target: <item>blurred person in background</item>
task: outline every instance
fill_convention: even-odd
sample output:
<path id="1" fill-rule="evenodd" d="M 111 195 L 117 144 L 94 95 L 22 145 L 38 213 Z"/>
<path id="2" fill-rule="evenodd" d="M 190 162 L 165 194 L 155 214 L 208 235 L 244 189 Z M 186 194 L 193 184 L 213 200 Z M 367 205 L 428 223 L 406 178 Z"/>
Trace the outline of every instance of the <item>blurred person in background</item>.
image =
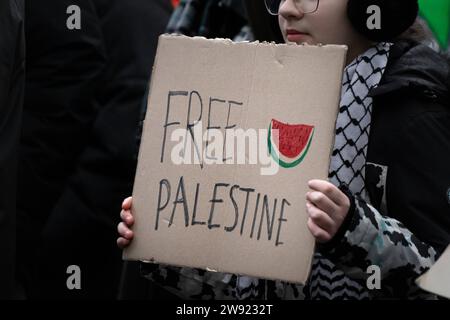
<path id="1" fill-rule="evenodd" d="M 14 267 L 15 253 L 15 225 L 16 215 L 15 202 L 16 194 L 18 146 L 19 142 L 25 74 L 25 49 L 24 26 L 24 5 L 23 0 L 1 0 L 0 5 L 0 251 L 3 255 L 0 259 L 0 299 L 15 299 Z"/>
<path id="2" fill-rule="evenodd" d="M 142 112 L 142 102 L 150 75 L 158 37 L 166 27 L 172 8 L 169 0 L 137 0 L 133 1 L 111 0 L 29 0 L 26 5 L 27 66 L 24 114 L 20 150 L 18 196 L 18 278 L 26 298 L 91 299 L 112 299 L 116 297 L 122 263 L 120 251 L 115 247 L 116 213 L 124 196 L 131 192 L 134 179 L 137 152 L 136 137 Z M 82 288 L 70 290 L 67 285 L 71 265 L 79 267 Z M 67 8 L 74 5 L 79 7 L 80 28 L 68 28 L 68 21 L 74 13 Z"/>

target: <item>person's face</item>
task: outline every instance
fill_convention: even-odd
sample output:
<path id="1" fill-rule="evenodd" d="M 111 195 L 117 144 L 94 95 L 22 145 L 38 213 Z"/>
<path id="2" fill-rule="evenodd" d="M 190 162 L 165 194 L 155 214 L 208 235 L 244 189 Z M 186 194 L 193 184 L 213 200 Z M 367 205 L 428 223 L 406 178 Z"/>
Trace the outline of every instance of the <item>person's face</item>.
<path id="1" fill-rule="evenodd" d="M 350 51 L 354 48 L 359 48 L 366 45 L 367 41 L 352 28 L 346 12 L 348 0 L 320 0 L 317 11 L 313 13 L 305 14 L 298 10 L 295 2 L 311 0 L 283 0 L 280 2 L 279 15 L 279 25 L 285 42 L 294 42 L 298 44 L 305 42 L 311 45 L 320 44 L 332 44 L 347 45 Z"/>

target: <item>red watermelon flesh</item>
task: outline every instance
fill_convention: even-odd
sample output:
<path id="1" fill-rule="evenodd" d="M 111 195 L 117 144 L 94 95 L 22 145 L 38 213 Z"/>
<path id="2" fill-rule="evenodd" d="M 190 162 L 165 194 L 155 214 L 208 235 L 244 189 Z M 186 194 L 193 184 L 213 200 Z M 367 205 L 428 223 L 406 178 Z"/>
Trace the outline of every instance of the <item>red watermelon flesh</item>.
<path id="1" fill-rule="evenodd" d="M 287 124 L 281 122 L 274 119 L 273 118 L 271 126 L 273 137 L 273 141 L 279 141 L 277 146 L 279 153 L 288 158 L 293 158 L 297 157 L 306 146 L 309 140 L 311 134 L 314 128 L 314 126 L 299 124 L 295 125 Z M 272 131 L 277 129 L 277 131 Z"/>

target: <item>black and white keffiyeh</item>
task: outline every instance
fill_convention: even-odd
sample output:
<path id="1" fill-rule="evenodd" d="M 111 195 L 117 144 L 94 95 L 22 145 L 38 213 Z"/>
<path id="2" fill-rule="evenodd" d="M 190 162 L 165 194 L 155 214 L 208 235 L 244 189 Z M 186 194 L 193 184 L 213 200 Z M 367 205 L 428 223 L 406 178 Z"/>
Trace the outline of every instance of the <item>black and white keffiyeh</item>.
<path id="1" fill-rule="evenodd" d="M 364 170 L 366 159 L 369 138 L 373 99 L 369 95 L 370 90 L 378 86 L 387 64 L 391 43 L 381 42 L 358 57 L 349 65 L 345 68 L 343 79 L 339 112 L 336 124 L 336 130 L 335 143 L 332 156 L 329 173 L 330 181 L 337 186 L 344 184 L 356 195 L 365 198 L 364 175 Z"/>
<path id="2" fill-rule="evenodd" d="M 339 112 L 336 124 L 336 133 L 329 173 L 330 181 L 337 186 L 345 184 L 354 195 L 362 197 L 365 201 L 370 202 L 365 189 L 365 168 L 371 121 L 373 99 L 369 95 L 370 91 L 379 84 L 386 68 L 388 61 L 391 43 L 382 42 L 371 48 L 357 58 L 345 68 L 344 72 Z M 309 295 L 311 299 L 363 299 L 368 298 L 367 289 L 344 275 L 342 271 L 337 269 L 332 262 L 326 259 L 317 252 L 314 257 L 309 284 Z"/>

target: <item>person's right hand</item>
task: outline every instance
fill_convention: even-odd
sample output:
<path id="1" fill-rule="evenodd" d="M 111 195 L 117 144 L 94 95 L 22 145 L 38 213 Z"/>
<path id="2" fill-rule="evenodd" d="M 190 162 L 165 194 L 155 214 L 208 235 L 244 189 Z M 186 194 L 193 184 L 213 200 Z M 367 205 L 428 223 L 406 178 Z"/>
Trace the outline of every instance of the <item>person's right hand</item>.
<path id="1" fill-rule="evenodd" d="M 132 197 L 128 197 L 123 201 L 122 205 L 122 209 L 120 215 L 122 222 L 119 223 L 117 229 L 120 236 L 117 240 L 117 244 L 119 248 L 123 249 L 127 247 L 133 239 L 134 235 L 132 230 L 130 229 L 134 222 L 134 218 L 131 213 Z"/>

